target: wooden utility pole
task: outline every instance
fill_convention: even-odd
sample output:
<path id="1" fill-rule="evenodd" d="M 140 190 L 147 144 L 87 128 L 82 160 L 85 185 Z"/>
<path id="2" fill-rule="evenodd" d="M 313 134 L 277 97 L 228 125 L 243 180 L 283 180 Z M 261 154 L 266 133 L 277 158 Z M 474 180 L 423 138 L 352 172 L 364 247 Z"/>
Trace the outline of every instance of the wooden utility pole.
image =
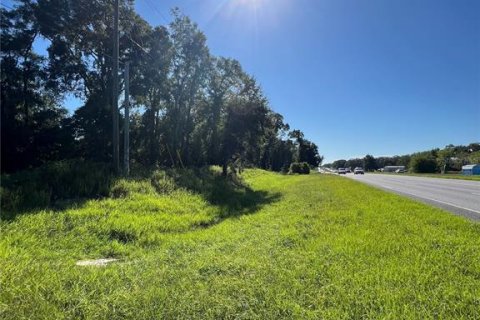
<path id="1" fill-rule="evenodd" d="M 125 65 L 124 75 L 125 87 L 125 93 L 124 106 L 125 110 L 124 119 L 124 174 L 128 177 L 130 169 L 129 166 L 129 109 L 130 105 L 129 100 L 129 62 L 126 62 Z"/>
<path id="2" fill-rule="evenodd" d="M 113 129 L 112 133 L 113 157 L 113 166 L 114 172 L 118 174 L 120 170 L 119 165 L 119 130 L 118 107 L 118 73 L 119 61 L 118 63 L 119 55 L 119 25 L 119 0 L 114 0 L 114 23 L 113 46 L 113 57 L 112 80 L 112 125 Z"/>

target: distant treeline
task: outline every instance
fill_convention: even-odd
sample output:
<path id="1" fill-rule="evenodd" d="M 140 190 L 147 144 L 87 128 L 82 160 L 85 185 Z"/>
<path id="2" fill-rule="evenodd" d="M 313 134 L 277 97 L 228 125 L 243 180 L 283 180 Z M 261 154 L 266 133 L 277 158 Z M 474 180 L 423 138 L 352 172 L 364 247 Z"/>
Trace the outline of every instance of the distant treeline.
<path id="1" fill-rule="evenodd" d="M 462 166 L 466 164 L 471 164 L 480 163 L 480 143 L 472 143 L 466 146 L 460 145 L 459 146 L 449 145 L 442 149 L 433 149 L 429 151 L 420 152 L 401 156 L 383 157 L 376 158 L 371 155 L 367 155 L 363 158 L 358 158 L 346 160 L 340 159 L 324 166 L 337 169 L 339 168 L 362 167 L 368 171 L 372 171 L 383 168 L 386 166 L 404 166 L 412 172 L 423 173 L 430 173 L 452 171 L 460 171 Z"/>
<path id="2" fill-rule="evenodd" d="M 291 130 L 281 115 L 273 111 L 256 80 L 244 71 L 237 60 L 210 55 L 205 36 L 191 20 L 176 9 L 172 10 L 173 21 L 167 26 L 151 26 L 134 11 L 133 1 L 121 0 L 120 5 L 120 70 L 126 61 L 130 62 L 130 93 L 134 110 L 130 120 L 131 160 L 134 165 L 179 167 L 217 164 L 226 167 L 236 165 L 250 165 L 278 171 L 287 170 L 292 162 L 307 162 L 314 167 L 323 161 L 316 145 L 305 138 L 300 130 Z M 41 165 L 51 161 L 67 159 L 84 159 L 99 162 L 110 162 L 112 158 L 112 86 L 113 8 L 112 1 L 98 0 L 59 1 L 51 0 L 36 1 L 22 0 L 13 5 L 13 10 L 1 9 L 1 148 L 2 172 L 12 172 Z M 62 105 L 68 95 L 83 99 L 84 103 L 70 116 Z M 47 55 L 41 55 L 34 51 L 34 42 L 41 38 L 48 44 Z M 124 124 L 119 112 L 121 131 Z M 121 80 L 121 92 L 126 84 Z"/>

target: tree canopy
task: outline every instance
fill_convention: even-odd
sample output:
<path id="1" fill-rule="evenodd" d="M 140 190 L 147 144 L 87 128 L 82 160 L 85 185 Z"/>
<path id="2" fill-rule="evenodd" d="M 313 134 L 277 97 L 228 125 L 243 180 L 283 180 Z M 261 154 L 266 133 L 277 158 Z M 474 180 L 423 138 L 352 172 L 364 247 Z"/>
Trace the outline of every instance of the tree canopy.
<path id="1" fill-rule="evenodd" d="M 306 139 L 300 130 L 292 130 L 281 115 L 273 111 L 259 84 L 253 76 L 246 73 L 239 62 L 233 59 L 213 56 L 206 43 L 206 36 L 191 19 L 176 9 L 172 9 L 172 22 L 165 26 L 152 26 L 136 13 L 132 1 L 120 0 L 120 15 L 119 60 L 121 68 L 127 60 L 131 66 L 130 88 L 133 113 L 130 120 L 131 158 L 133 163 L 146 166 L 186 166 L 221 165 L 225 173 L 229 165 L 250 165 L 278 171 L 288 169 L 292 162 L 306 162 L 314 167 L 323 161 L 314 143 Z M 1 9 L 2 39 L 1 65 L 2 143 L 2 172 L 11 172 L 36 166 L 52 160 L 80 158 L 106 162 L 112 158 L 112 59 L 113 7 L 111 1 L 19 0 L 11 10 Z M 84 103 L 70 115 L 62 104 L 68 94 L 81 98 Z M 43 56 L 35 51 L 34 44 L 40 37 L 48 44 L 47 55 Z M 117 98 L 121 99 L 125 83 L 122 77 Z"/>

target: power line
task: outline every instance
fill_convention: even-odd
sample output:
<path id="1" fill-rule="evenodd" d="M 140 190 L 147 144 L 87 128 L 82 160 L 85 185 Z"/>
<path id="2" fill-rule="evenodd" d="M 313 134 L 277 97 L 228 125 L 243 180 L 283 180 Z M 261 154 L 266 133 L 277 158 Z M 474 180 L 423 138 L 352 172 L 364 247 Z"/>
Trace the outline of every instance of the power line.
<path id="1" fill-rule="evenodd" d="M 125 36 L 135 45 L 139 48 L 146 54 L 151 58 L 153 58 L 152 57 L 148 51 L 148 50 L 144 48 L 144 47 L 134 40 L 132 38 L 126 31 L 124 31 L 123 36 Z M 147 2 L 151 8 L 157 12 L 161 16 L 164 21 L 168 23 L 164 16 L 162 14 L 151 2 Z M 128 62 L 124 61 L 122 61 L 119 57 L 118 62 L 124 65 Z M 102 54 L 110 59 L 112 59 L 114 58 L 106 53 L 104 53 Z M 119 20 L 122 20 L 120 16 L 119 15 Z"/>
<path id="2" fill-rule="evenodd" d="M 170 23 L 168 21 L 163 14 L 156 6 L 151 0 L 145 0 L 145 1 L 150 8 L 156 12 L 161 19 L 163 19 L 166 24 Z"/>
<path id="3" fill-rule="evenodd" d="M 153 59 L 153 58 L 150 54 L 147 49 L 146 49 L 141 45 L 137 42 L 131 38 L 131 36 L 125 33 L 125 36 L 134 44 L 139 48 L 146 54 L 151 58 Z"/>

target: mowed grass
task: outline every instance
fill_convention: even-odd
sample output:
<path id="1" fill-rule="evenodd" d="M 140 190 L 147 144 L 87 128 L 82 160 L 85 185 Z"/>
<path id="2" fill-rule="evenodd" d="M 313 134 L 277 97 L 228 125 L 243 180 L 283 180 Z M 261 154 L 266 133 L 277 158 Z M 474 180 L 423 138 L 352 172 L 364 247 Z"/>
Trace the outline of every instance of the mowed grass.
<path id="1" fill-rule="evenodd" d="M 242 176 L 250 188 L 241 188 L 224 203 L 201 194 L 179 189 L 166 194 L 155 193 L 145 182 L 125 181 L 131 192 L 117 199 L 92 200 L 57 211 L 32 212 L 1 223 L 0 262 L 0 318 L 8 319 L 310 319 L 384 318 L 389 319 L 480 319 L 480 225 L 431 207 L 349 180 L 330 175 L 288 176 L 257 170 L 249 170 Z M 113 257 L 121 260 L 104 267 L 82 267 L 74 265 L 78 259 Z"/>

